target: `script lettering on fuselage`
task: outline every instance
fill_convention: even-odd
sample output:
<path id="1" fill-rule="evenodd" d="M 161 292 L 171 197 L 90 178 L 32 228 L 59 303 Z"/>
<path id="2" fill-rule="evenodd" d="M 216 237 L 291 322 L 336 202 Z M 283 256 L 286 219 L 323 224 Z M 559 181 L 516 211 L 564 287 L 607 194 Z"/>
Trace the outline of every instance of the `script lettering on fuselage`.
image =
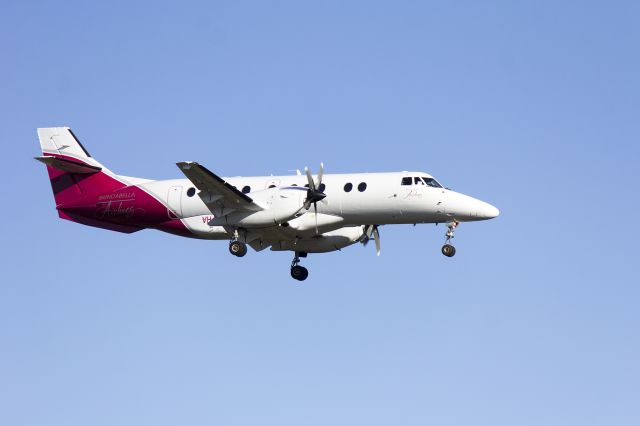
<path id="1" fill-rule="evenodd" d="M 407 199 L 421 199 L 423 196 L 423 192 L 418 190 L 411 190 L 402 198 Z"/>
<path id="2" fill-rule="evenodd" d="M 206 216 L 201 216 L 202 222 L 206 224 L 214 219 L 214 216 L 210 215 Z"/>
<path id="3" fill-rule="evenodd" d="M 135 213 L 135 193 L 133 192 L 107 194 L 99 196 L 97 201 L 95 215 L 97 219 L 114 218 L 131 218 Z"/>

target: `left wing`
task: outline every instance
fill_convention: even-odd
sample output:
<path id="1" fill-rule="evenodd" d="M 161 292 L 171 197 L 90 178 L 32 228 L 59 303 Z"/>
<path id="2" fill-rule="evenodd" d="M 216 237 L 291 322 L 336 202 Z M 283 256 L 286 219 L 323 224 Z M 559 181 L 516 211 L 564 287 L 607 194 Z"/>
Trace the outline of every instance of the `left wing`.
<path id="1" fill-rule="evenodd" d="M 212 213 L 217 216 L 225 216 L 234 211 L 253 212 L 263 210 L 263 208 L 257 204 L 248 196 L 203 166 L 195 162 L 178 162 L 177 165 L 185 175 L 199 190 L 199 196 L 207 206 Z"/>

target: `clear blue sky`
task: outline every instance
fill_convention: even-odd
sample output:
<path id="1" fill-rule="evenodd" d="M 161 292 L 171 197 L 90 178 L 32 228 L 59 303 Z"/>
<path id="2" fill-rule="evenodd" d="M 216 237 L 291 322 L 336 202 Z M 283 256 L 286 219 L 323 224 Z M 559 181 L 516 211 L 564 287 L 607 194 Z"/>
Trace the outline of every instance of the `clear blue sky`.
<path id="1" fill-rule="evenodd" d="M 54 2 L 6 1 L 0 14 L 0 104 L 5 152 L 0 299 L 0 425 L 357 425 L 640 425 L 640 292 L 638 279 L 640 111 L 640 5 L 634 1 L 448 2 L 287 2 Z M 226 243 L 189 240 L 151 231 L 126 236 L 58 220 L 45 170 L 31 158 L 39 154 L 36 127 L 69 125 L 93 155 L 117 173 L 153 178 L 180 177 L 175 161 L 196 160 L 224 176 L 281 173 L 324 161 L 327 172 L 424 170 L 448 186 L 497 205 L 503 214 L 494 221 L 460 226 L 455 259 L 442 257 L 443 227 L 383 227 L 381 258 L 372 247 L 353 246 L 342 252 L 308 257 L 311 278 L 302 285 L 289 278 L 289 253 L 251 253 L 241 260 L 229 256 Z"/>

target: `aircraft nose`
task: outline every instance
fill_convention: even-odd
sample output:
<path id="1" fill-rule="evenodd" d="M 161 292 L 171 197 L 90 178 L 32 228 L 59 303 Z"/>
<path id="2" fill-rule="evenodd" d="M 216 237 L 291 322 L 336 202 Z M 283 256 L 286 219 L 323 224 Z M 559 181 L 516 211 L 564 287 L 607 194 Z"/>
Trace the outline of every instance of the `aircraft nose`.
<path id="1" fill-rule="evenodd" d="M 496 207 L 490 204 L 475 198 L 462 194 L 451 191 L 449 194 L 447 201 L 447 215 L 461 221 L 474 221 L 491 219 L 497 217 L 500 213 Z"/>
<path id="2" fill-rule="evenodd" d="M 492 219 L 499 216 L 500 212 L 498 208 L 488 203 L 481 201 L 477 207 L 476 206 L 477 212 L 477 217 L 485 219 Z"/>

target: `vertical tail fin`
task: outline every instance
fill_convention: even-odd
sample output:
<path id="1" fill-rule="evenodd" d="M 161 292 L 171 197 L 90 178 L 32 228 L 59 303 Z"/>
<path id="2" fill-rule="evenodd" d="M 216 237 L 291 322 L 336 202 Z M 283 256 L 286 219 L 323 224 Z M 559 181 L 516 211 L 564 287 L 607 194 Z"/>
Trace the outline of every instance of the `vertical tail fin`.
<path id="1" fill-rule="evenodd" d="M 38 128 L 37 130 L 43 154 L 54 154 L 67 156 L 86 161 L 90 163 L 96 163 L 88 152 L 76 137 L 69 127 L 54 127 L 52 128 Z"/>
<path id="2" fill-rule="evenodd" d="M 46 164 L 55 200 L 57 206 L 65 205 L 84 195 L 116 189 L 126 185 L 113 178 L 112 174 L 90 155 L 70 129 L 66 127 L 54 127 L 52 128 L 41 128 L 37 129 L 43 156 L 35 158 Z"/>

